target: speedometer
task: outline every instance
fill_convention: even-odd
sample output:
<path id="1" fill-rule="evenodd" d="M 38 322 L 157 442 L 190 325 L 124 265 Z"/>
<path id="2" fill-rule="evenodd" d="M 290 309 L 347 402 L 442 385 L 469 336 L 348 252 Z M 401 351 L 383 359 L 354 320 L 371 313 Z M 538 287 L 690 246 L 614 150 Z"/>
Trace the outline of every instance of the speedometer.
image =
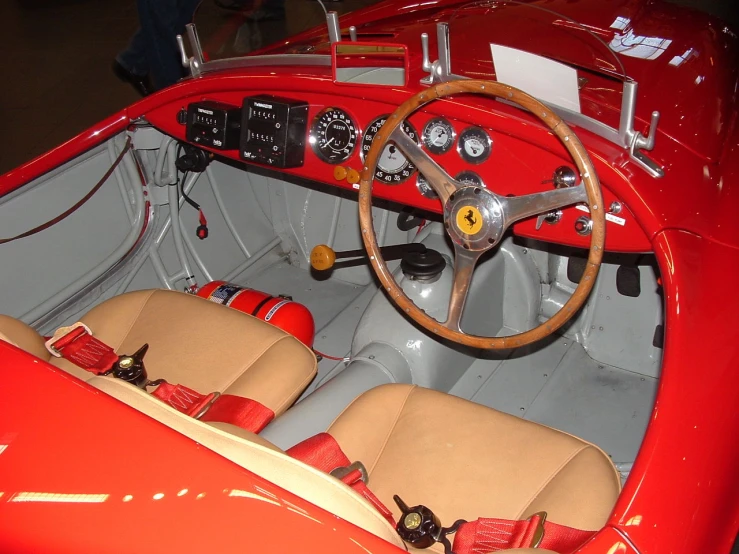
<path id="1" fill-rule="evenodd" d="M 375 171 L 375 179 L 389 185 L 399 184 L 412 176 L 416 169 L 414 165 L 405 157 L 401 151 L 392 141 L 388 141 L 378 159 Z M 381 116 L 373 121 L 368 127 L 362 141 L 362 160 L 369 151 L 375 136 L 386 120 L 387 116 Z M 402 129 L 414 142 L 418 143 L 418 136 L 416 131 L 408 122 L 402 121 Z"/>
<path id="2" fill-rule="evenodd" d="M 317 114 L 312 123 L 310 133 L 309 141 L 316 155 L 324 161 L 331 164 L 337 164 L 349 159 L 357 143 L 357 127 L 349 115 L 341 109 L 329 107 Z"/>

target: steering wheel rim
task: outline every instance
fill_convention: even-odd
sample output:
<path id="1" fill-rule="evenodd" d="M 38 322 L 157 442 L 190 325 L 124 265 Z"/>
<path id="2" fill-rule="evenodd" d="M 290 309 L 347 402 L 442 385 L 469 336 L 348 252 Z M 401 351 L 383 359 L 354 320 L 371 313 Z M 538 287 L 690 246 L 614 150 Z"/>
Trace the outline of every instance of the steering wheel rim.
<path id="1" fill-rule="evenodd" d="M 359 214 L 361 234 L 371 265 L 393 303 L 413 320 L 433 334 L 460 344 L 481 349 L 502 349 L 513 348 L 536 342 L 562 327 L 581 307 L 593 288 L 603 255 L 605 235 L 605 213 L 599 180 L 587 152 L 579 139 L 564 121 L 548 107 L 521 90 L 501 83 L 477 80 L 460 80 L 435 85 L 409 98 L 392 113 L 378 132 L 366 156 L 359 183 Z M 543 122 L 560 141 L 572 157 L 581 176 L 581 184 L 573 187 L 511 198 L 502 197 L 486 189 L 463 184 L 453 179 L 411 139 L 400 130 L 400 123 L 421 107 L 439 98 L 464 93 L 504 99 L 525 108 Z M 562 308 L 545 322 L 527 331 L 503 337 L 488 337 L 469 334 L 461 330 L 460 323 L 473 271 L 480 256 L 498 244 L 509 226 L 522 219 L 583 201 L 587 202 L 592 220 L 591 243 L 585 269 L 576 289 Z M 381 255 L 372 221 L 372 188 L 377 160 L 390 139 L 416 166 L 439 196 L 444 208 L 444 225 L 455 247 L 454 277 L 447 321 L 440 322 L 428 315 L 410 300 L 396 281 Z M 462 226 L 462 210 L 470 210 L 472 217 L 468 218 L 471 234 L 466 234 Z M 470 222 L 478 215 L 480 224 Z M 485 201 L 478 205 L 479 198 Z"/>

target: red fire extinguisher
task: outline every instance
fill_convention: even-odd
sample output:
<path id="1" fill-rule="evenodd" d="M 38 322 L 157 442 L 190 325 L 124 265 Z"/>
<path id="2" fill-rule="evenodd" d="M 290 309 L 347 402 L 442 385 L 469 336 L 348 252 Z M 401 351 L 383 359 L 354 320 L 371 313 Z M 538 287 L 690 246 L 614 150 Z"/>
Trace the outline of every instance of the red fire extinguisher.
<path id="1" fill-rule="evenodd" d="M 197 295 L 216 303 L 222 304 L 249 314 L 273 325 L 294 336 L 308 347 L 312 348 L 315 331 L 315 324 L 311 313 L 305 306 L 294 301 L 289 296 L 273 296 L 263 292 L 243 287 L 222 281 L 213 281 L 206 284 L 199 289 Z"/>

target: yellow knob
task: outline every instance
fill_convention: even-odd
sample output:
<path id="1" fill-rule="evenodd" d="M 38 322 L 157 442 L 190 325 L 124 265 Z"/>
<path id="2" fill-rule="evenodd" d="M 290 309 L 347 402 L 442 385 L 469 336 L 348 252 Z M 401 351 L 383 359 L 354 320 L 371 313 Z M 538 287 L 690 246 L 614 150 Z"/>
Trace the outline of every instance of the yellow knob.
<path id="1" fill-rule="evenodd" d="M 336 254 L 333 249 L 326 245 L 316 245 L 311 252 L 310 259 L 311 267 L 318 271 L 322 271 L 330 269 L 333 266 L 336 259 Z"/>
<path id="2" fill-rule="evenodd" d="M 341 181 L 347 177 L 347 169 L 344 167 L 340 166 L 336 166 L 333 171 L 334 177 L 337 181 Z"/>
<path id="3" fill-rule="evenodd" d="M 358 171 L 354 169 L 350 168 L 347 172 L 347 176 L 346 177 L 347 181 L 351 184 L 355 184 L 359 182 L 360 178 L 360 175 Z"/>

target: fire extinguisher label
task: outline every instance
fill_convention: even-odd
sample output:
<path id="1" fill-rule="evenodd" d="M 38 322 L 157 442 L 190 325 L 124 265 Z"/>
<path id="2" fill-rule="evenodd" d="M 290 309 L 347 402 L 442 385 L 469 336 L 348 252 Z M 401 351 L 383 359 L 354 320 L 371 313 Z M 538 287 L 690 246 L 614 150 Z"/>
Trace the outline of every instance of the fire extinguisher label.
<path id="1" fill-rule="evenodd" d="M 271 319 L 280 308 L 286 304 L 292 302 L 289 300 L 282 300 L 271 308 L 265 316 L 263 321 L 269 322 Z"/>
<path id="2" fill-rule="evenodd" d="M 218 287 L 209 295 L 208 300 L 215 302 L 215 303 L 229 305 L 235 296 L 244 289 L 241 287 L 228 284 L 225 284 Z"/>

